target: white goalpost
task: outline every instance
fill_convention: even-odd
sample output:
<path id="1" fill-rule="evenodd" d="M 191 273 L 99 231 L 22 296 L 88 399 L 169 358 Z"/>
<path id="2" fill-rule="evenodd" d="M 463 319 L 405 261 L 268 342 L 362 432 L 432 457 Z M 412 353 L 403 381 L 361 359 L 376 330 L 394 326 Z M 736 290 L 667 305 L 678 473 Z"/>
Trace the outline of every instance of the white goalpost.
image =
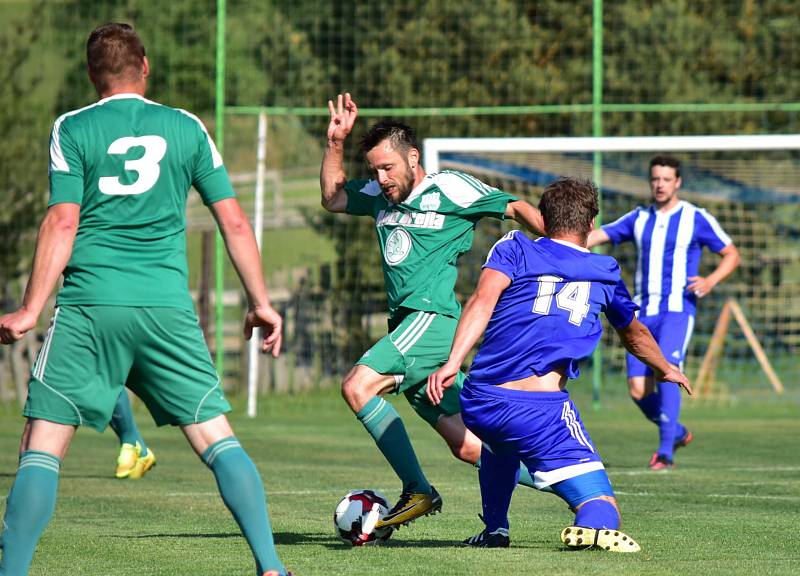
<path id="1" fill-rule="evenodd" d="M 255 193 L 254 220 L 253 225 L 256 241 L 260 254 L 262 248 L 264 201 L 267 143 L 267 117 L 265 112 L 259 113 L 257 145 L 257 163 Z M 253 334 L 248 344 L 247 404 L 247 415 L 252 418 L 257 415 L 258 371 L 261 341 L 260 329 L 256 329 Z"/>
<path id="2" fill-rule="evenodd" d="M 558 176 L 574 176 L 594 179 L 602 192 L 602 216 L 607 221 L 620 216 L 639 204 L 648 202 L 647 166 L 653 154 L 673 154 L 681 160 L 683 180 L 682 195 L 694 202 L 713 205 L 711 211 L 725 219 L 743 258 L 737 279 L 725 281 L 715 292 L 723 311 L 717 316 L 716 307 L 702 306 L 705 326 L 697 324 L 694 355 L 701 393 L 719 382 L 718 388 L 734 387 L 759 373 L 765 374 L 775 394 L 784 391 L 778 373 L 793 380 L 800 371 L 800 365 L 794 359 L 800 350 L 800 312 L 794 314 L 794 303 L 800 294 L 800 252 L 795 213 L 800 210 L 800 134 L 773 135 L 641 136 L 630 137 L 430 138 L 423 141 L 423 162 L 428 174 L 450 168 L 474 173 L 479 178 L 534 194 Z M 740 312 L 736 319 L 742 334 L 724 342 L 729 308 Z M 602 359 L 596 356 L 594 379 L 596 401 L 599 397 Z M 743 307 L 753 315 L 752 328 L 742 312 Z M 614 354 L 617 363 L 622 354 Z M 717 362 L 724 354 L 726 362 Z"/>

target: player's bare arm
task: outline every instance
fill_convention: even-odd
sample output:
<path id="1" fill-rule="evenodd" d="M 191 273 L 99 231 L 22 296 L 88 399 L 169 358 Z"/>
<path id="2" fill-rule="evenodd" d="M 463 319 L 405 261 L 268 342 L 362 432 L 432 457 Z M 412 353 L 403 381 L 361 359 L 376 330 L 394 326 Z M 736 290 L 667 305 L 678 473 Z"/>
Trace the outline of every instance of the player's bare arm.
<path id="1" fill-rule="evenodd" d="M 346 174 L 344 168 L 344 142 L 352 130 L 358 114 L 357 105 L 348 92 L 337 96 L 336 105 L 332 100 L 327 101 L 330 114 L 330 121 L 327 133 L 327 140 L 320 173 L 320 184 L 322 196 L 321 202 L 323 207 L 330 212 L 342 213 L 346 210 L 347 198 L 344 188 L 346 181 Z"/>
<path id="2" fill-rule="evenodd" d="M 692 395 L 692 389 L 688 378 L 673 365 L 667 361 L 649 330 L 635 317 L 632 322 L 625 328 L 617 329 L 621 342 L 628 351 L 651 368 L 662 375 L 661 380 L 677 383 L 686 390 L 688 394 Z"/>
<path id="3" fill-rule="evenodd" d="M 263 353 L 271 350 L 273 356 L 277 357 L 280 351 L 282 339 L 282 318 L 271 306 L 264 280 L 261 259 L 252 229 L 248 218 L 235 198 L 228 198 L 212 204 L 210 208 L 219 226 L 229 255 L 245 290 L 248 301 L 248 310 L 245 317 L 244 330 L 245 337 L 249 340 L 255 327 L 260 327 L 265 331 L 262 346 Z"/>
<path id="4" fill-rule="evenodd" d="M 511 284 L 511 279 L 503 273 L 486 267 L 482 272 L 475 291 L 466 304 L 458 324 L 448 360 L 441 368 L 429 376 L 426 391 L 428 398 L 434 405 L 438 405 L 442 399 L 444 389 L 452 385 L 459 370 L 465 358 L 483 333 L 490 319 L 499 298 L 503 292 Z"/>
<path id="5" fill-rule="evenodd" d="M 587 243 L 587 247 L 590 249 L 598 245 L 606 243 L 610 241 L 608 234 L 601 228 L 596 228 L 589 233 Z"/>
<path id="6" fill-rule="evenodd" d="M 740 256 L 737 248 L 732 244 L 730 244 L 720 251 L 721 259 L 718 265 L 714 271 L 706 277 L 694 276 L 687 278 L 690 282 L 687 286 L 687 290 L 694 293 L 698 298 L 702 298 L 710 293 L 714 287 L 730 275 L 740 265 Z"/>
<path id="7" fill-rule="evenodd" d="M 32 273 L 25 292 L 22 305 L 18 311 L 0 317 L 0 342 L 8 344 L 20 339 L 28 331 L 35 327 L 37 320 L 43 309 L 59 278 L 70 259 L 80 217 L 80 205 L 72 203 L 58 203 L 49 208 L 39 230 L 36 246 Z"/>
<path id="8" fill-rule="evenodd" d="M 511 218 L 539 236 L 544 236 L 545 234 L 543 218 L 539 210 L 524 200 L 518 200 L 513 202 L 509 202 L 506 208 L 505 215 L 507 218 Z"/>

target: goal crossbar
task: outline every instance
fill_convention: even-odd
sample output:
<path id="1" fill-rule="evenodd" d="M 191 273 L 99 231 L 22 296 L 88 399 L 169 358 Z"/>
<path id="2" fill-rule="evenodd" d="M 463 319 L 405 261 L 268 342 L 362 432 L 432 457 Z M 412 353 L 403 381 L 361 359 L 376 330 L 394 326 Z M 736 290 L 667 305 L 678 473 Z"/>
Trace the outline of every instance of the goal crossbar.
<path id="1" fill-rule="evenodd" d="M 668 151 L 773 150 L 800 149 L 800 134 L 785 134 L 783 135 L 722 135 L 686 136 L 609 137 L 468 138 L 428 138 L 423 141 L 424 155 L 424 165 L 427 171 L 431 173 L 440 171 L 440 157 L 442 152 L 572 152 L 580 153 L 597 152 Z"/>

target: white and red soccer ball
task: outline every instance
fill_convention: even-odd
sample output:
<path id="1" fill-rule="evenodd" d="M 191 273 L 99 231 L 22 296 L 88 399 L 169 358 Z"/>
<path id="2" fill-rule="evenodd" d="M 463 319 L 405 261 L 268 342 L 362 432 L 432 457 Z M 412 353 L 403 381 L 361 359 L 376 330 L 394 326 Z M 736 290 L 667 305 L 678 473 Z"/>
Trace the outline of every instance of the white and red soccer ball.
<path id="1" fill-rule="evenodd" d="M 384 528 L 376 529 L 377 522 L 389 512 L 389 504 L 385 496 L 378 491 L 367 489 L 349 491 L 339 502 L 334 513 L 334 524 L 337 535 L 344 541 L 349 543 L 353 546 L 362 546 L 366 544 L 381 542 L 388 540 L 392 532 L 392 528 Z"/>

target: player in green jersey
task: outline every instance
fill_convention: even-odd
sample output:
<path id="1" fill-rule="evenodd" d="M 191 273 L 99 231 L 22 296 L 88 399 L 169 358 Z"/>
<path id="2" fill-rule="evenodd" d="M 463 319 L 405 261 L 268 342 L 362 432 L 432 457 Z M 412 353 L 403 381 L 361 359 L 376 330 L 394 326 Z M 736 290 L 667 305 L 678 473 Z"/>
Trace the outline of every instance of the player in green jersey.
<path id="1" fill-rule="evenodd" d="M 39 232 L 32 273 L 20 310 L 0 317 L 0 341 L 6 345 L 32 329 L 61 273 L 64 277 L 51 324 L 32 371 L 24 414 L 28 419 L 23 435 L 17 475 L 7 499 L 3 526 L 0 576 L 26 575 L 38 540 L 54 511 L 60 465 L 78 425 L 104 430 L 124 385 L 134 391 L 146 404 L 158 425 L 178 425 L 195 451 L 213 472 L 223 500 L 239 525 L 253 553 L 258 573 L 276 576 L 286 572 L 275 551 L 262 482 L 257 469 L 235 437 L 224 413 L 229 411 L 194 311 L 187 280 L 185 213 L 188 190 L 194 185 L 217 221 L 230 256 L 246 291 L 248 307 L 243 327 L 247 339 L 258 326 L 265 332 L 261 350 L 280 353 L 282 318 L 270 305 L 252 228 L 237 201 L 220 156 L 201 122 L 190 113 L 144 99 L 150 67 L 141 41 L 130 25 L 110 23 L 93 30 L 87 43 L 88 72 L 101 100 L 57 118 L 52 132 L 49 206 Z"/>
<path id="2" fill-rule="evenodd" d="M 511 218 L 538 234 L 544 233 L 540 212 L 530 204 L 483 183 L 469 175 L 451 170 L 427 175 L 420 163 L 420 148 L 410 127 L 390 120 L 371 126 L 361 145 L 375 180 L 347 180 L 343 165 L 344 143 L 352 129 L 359 110 L 349 94 L 339 95 L 336 104 L 329 100 L 330 121 L 321 172 L 322 204 L 327 211 L 374 217 L 383 260 L 383 271 L 389 306 L 389 334 L 368 350 L 345 377 L 342 384 L 342 396 L 370 434 L 404 485 L 399 501 L 379 523 L 379 527 L 396 527 L 441 509 L 442 499 L 423 473 L 398 413 L 381 395 L 392 392 L 404 394 L 416 412 L 441 435 L 457 458 L 478 465 L 482 442 L 463 425 L 458 397 L 464 374 L 437 407 L 431 404 L 425 393 L 426 377 L 446 362 L 461 309 L 454 292 L 457 258 L 471 247 L 475 225 L 482 217 Z M 533 484 L 526 470 L 521 470 L 521 483 Z"/>

